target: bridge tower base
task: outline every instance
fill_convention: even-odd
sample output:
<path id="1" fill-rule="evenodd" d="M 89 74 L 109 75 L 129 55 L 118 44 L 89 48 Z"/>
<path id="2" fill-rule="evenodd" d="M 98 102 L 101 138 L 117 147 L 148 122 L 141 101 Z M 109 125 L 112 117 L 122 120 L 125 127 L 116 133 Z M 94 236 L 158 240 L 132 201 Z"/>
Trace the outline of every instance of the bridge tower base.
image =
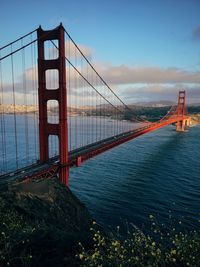
<path id="1" fill-rule="evenodd" d="M 185 127 L 186 125 L 184 120 L 182 121 L 177 122 L 176 126 L 176 130 L 177 132 L 181 132 L 185 131 Z"/>
<path id="2" fill-rule="evenodd" d="M 69 167 L 68 166 L 68 137 L 67 114 L 67 103 L 66 80 L 65 51 L 65 42 L 64 35 L 65 33 L 62 24 L 60 26 L 54 29 L 49 31 L 45 31 L 40 27 L 37 32 L 38 40 L 38 81 L 39 85 L 38 89 L 39 103 L 39 132 L 40 154 L 40 162 L 44 163 L 49 161 L 49 136 L 54 135 L 58 136 L 59 142 L 59 161 L 60 165 L 59 172 L 59 177 L 61 182 L 68 186 Z M 48 122 L 47 102 L 50 100 L 55 100 L 58 102 L 59 110 L 59 123 L 55 124 Z M 58 58 L 54 59 L 45 59 L 45 41 L 52 41 L 54 40 L 58 40 Z M 52 89 L 47 89 L 46 72 L 48 70 L 58 70 L 58 88 Z"/>

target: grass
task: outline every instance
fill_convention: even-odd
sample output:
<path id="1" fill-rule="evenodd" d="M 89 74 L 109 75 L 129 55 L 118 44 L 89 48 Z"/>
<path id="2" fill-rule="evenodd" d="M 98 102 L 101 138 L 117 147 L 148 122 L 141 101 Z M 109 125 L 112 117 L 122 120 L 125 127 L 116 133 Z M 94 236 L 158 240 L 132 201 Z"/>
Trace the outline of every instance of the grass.
<path id="1" fill-rule="evenodd" d="M 200 266 L 200 231 L 195 231 L 195 230 L 185 233 L 176 230 L 173 226 L 172 229 L 167 231 L 163 226 L 161 228 L 156 222 L 154 216 L 150 215 L 151 227 L 151 234 L 146 235 L 137 229 L 133 227 L 128 232 L 126 238 L 122 238 L 120 235 L 120 230 L 118 226 L 116 234 L 106 238 L 101 232 L 96 229 L 96 222 L 90 230 L 91 230 L 93 237 L 93 248 L 87 251 L 82 244 L 79 244 L 80 248 L 79 254 L 77 256 L 81 262 L 81 266 L 116 267 L 142 266 L 145 267 L 170 266 L 189 266 L 196 267 Z M 180 220 L 177 224 L 181 224 Z"/>

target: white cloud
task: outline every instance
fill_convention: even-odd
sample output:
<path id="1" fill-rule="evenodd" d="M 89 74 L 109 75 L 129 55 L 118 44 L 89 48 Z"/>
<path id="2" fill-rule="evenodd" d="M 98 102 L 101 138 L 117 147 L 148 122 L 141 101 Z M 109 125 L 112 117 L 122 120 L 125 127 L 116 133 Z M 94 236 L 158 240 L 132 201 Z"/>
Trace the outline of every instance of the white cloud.
<path id="1" fill-rule="evenodd" d="M 136 85 L 124 87 L 117 90 L 117 93 L 124 99 L 126 103 L 131 104 L 131 103 L 144 102 L 154 101 L 165 100 L 176 102 L 177 101 L 178 91 L 181 90 L 186 90 L 186 95 L 188 104 L 189 103 L 200 103 L 200 85 L 176 84 L 145 84 L 143 85 Z"/>
<path id="2" fill-rule="evenodd" d="M 178 89 L 186 89 L 188 92 L 188 96 L 190 102 L 200 102 L 200 86 L 199 88 L 200 75 L 200 71 L 189 71 L 174 67 L 164 68 L 153 66 L 134 66 L 126 65 L 114 66 L 107 63 L 95 62 L 94 67 L 115 92 L 126 102 L 148 101 L 166 99 L 175 101 Z M 70 52 L 70 59 L 88 81 L 107 98 L 111 99 L 111 93 L 105 90 L 106 87 L 102 83 L 91 68 L 87 66 L 85 61 L 81 59 L 81 55 L 74 47 L 71 41 L 66 41 L 66 55 L 69 57 Z M 94 93 L 92 88 L 89 89 L 88 85 L 72 67 L 66 64 L 66 76 L 68 93 L 73 97 L 79 97 L 81 103 L 81 97 L 86 99 L 87 97 L 94 98 L 96 94 Z M 24 76 L 26 81 L 26 88 L 29 94 L 37 91 L 37 66 L 32 66 L 25 71 L 25 73 L 18 76 L 17 83 L 15 83 L 15 90 L 18 95 L 18 99 L 23 98 L 24 84 L 23 86 Z M 80 49 L 87 58 L 92 58 L 94 51 L 93 49 L 84 45 L 79 45 Z M 4 90 L 8 95 L 12 90 L 12 84 L 4 83 Z M 56 84 L 54 75 L 52 75 L 52 82 L 50 79 L 49 83 Z M 50 47 L 49 50 L 52 55 L 55 48 Z M 83 94 L 83 87 L 85 91 Z"/>
<path id="3" fill-rule="evenodd" d="M 120 84 L 143 83 L 153 83 L 151 84 L 160 83 L 164 84 L 169 83 L 173 84 L 176 83 L 198 83 L 200 80 L 200 72 L 196 71 L 197 72 L 186 71 L 181 69 L 175 68 L 170 68 L 148 67 L 140 67 L 124 65 L 119 66 L 111 66 L 103 69 L 102 75 L 108 83 L 116 84 Z"/>

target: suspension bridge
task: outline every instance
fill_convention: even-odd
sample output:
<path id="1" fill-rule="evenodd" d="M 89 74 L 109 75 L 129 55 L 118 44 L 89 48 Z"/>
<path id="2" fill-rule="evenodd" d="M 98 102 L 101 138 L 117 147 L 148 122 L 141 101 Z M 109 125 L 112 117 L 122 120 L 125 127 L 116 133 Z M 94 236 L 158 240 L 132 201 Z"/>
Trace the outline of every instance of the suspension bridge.
<path id="1" fill-rule="evenodd" d="M 172 107 L 164 117 L 155 122 L 150 122 L 139 117 L 112 89 L 100 75 L 88 59 L 87 51 L 84 47 L 78 46 L 62 25 L 52 30 L 45 31 L 40 27 L 0 48 L 0 155 L 0 180 L 8 180 L 13 177 L 27 180 L 31 179 L 48 178 L 58 175 L 61 182 L 68 186 L 69 168 L 75 166 L 79 166 L 87 160 L 135 138 L 171 124 L 176 124 L 176 131 L 182 131 L 189 124 L 190 118 L 187 114 L 186 99 L 185 91 L 179 91 L 178 95 L 177 104 Z M 127 112 L 132 115 L 130 121 L 124 120 L 124 116 Z"/>

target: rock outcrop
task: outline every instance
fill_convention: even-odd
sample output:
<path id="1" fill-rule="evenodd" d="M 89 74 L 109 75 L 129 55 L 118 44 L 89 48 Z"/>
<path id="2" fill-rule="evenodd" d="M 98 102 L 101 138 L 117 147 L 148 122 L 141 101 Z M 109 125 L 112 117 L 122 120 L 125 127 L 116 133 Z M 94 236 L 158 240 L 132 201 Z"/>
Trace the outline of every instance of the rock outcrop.
<path id="1" fill-rule="evenodd" d="M 1 191 L 0 202 L 0 217 L 1 215 L 0 231 L 11 240 L 8 258 L 6 252 L 4 253 L 0 260 L 0 266 L 5 266 L 10 258 L 9 266 L 79 266 L 78 260 L 75 256 L 78 250 L 78 243 L 80 242 L 87 246 L 90 244 L 90 228 L 92 220 L 87 209 L 68 188 L 60 184 L 55 177 L 54 179 L 26 182 L 15 182 L 8 185 L 7 190 Z M 23 257 L 30 257 L 28 265 L 23 265 Z M 1 235 L 1 250 L 4 251 L 5 247 L 2 247 L 5 241 Z M 16 224 L 13 227 L 13 221 Z"/>

